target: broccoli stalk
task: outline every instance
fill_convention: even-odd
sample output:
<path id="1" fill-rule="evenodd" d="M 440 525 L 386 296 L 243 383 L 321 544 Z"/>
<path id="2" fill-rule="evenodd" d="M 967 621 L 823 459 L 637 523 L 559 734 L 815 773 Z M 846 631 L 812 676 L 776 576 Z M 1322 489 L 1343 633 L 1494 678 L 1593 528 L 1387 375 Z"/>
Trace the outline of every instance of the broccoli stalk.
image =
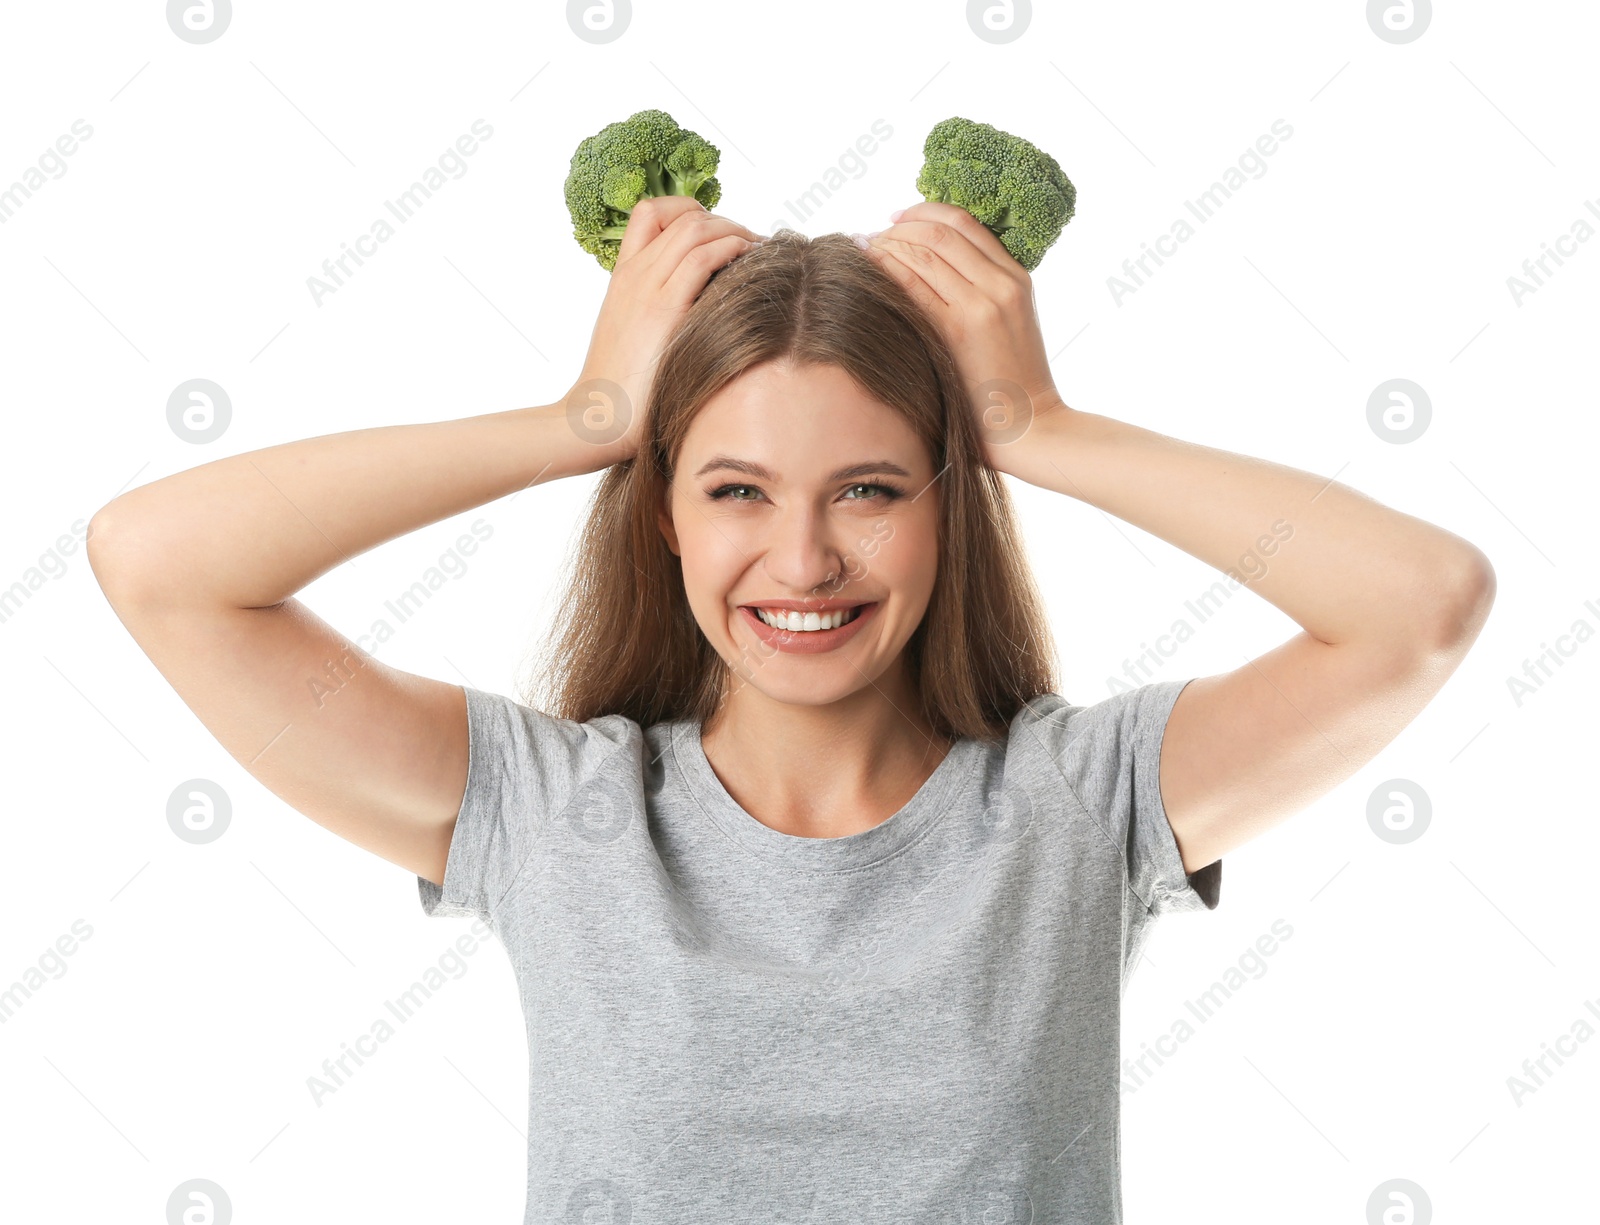
<path id="1" fill-rule="evenodd" d="M 983 123 L 954 116 L 933 126 L 924 143 L 924 163 L 915 185 L 926 200 L 960 206 L 991 230 L 1025 269 L 1033 271 L 1075 213 L 1076 190 L 1055 159 L 1027 141 Z"/>
<path id="2" fill-rule="evenodd" d="M 721 188 L 715 177 L 721 151 L 698 134 L 680 127 L 667 112 L 652 108 L 610 124 L 578 144 L 563 189 L 577 242 L 610 272 L 614 269 L 629 217 L 640 200 L 651 197 L 693 196 L 709 210 L 719 201 Z"/>

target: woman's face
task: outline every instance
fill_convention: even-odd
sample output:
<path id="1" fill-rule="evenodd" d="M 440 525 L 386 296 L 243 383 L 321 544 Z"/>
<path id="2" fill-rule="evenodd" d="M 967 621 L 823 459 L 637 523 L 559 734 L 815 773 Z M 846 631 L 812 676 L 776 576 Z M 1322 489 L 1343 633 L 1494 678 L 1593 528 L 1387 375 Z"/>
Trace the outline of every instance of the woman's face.
<path id="1" fill-rule="evenodd" d="M 924 616 L 936 577 L 940 489 L 928 450 L 899 412 L 871 398 L 839 367 L 768 363 L 748 371 L 702 406 L 686 436 L 659 518 L 662 533 L 681 562 L 689 604 L 703 633 L 740 679 L 778 702 L 828 705 L 876 682 L 898 663 L 902 649 Z M 797 620 L 784 629 L 762 626 L 749 606 L 755 604 L 807 608 L 870 605 L 847 615 L 860 623 L 816 633 Z"/>

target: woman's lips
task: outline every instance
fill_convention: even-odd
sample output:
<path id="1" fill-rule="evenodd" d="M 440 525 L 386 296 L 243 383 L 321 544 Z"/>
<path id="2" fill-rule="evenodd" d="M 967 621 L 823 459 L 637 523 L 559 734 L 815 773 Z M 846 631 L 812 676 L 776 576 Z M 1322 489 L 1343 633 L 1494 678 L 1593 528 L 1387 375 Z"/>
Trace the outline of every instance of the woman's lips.
<path id="1" fill-rule="evenodd" d="M 834 650 L 848 642 L 864 624 L 872 618 L 879 606 L 876 601 L 862 605 L 853 620 L 833 629 L 812 631 L 793 631 L 770 626 L 749 606 L 741 606 L 739 611 L 760 639 L 779 651 L 790 654 L 817 654 Z"/>

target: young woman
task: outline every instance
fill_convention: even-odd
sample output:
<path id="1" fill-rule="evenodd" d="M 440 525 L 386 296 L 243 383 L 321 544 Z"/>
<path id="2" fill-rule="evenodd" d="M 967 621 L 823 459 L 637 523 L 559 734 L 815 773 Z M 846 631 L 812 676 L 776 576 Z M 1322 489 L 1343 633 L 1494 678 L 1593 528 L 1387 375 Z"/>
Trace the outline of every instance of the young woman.
<path id="1" fill-rule="evenodd" d="M 1156 916 L 1218 905 L 1222 856 L 1352 776 L 1417 715 L 1462 659 L 1486 618 L 1495 585 L 1487 558 L 1467 541 L 1318 476 L 1173 439 L 1065 405 L 1047 366 L 1027 275 L 991 234 L 954 206 L 921 202 L 864 247 L 842 236 L 758 235 L 683 198 L 646 202 L 632 217 L 573 397 L 551 406 L 312 438 L 213 462 L 125 493 L 94 516 L 90 553 L 96 576 L 134 638 L 216 738 L 267 787 L 316 822 L 416 874 L 424 911 L 484 919 L 512 956 L 527 1022 L 531 1076 L 526 1220 L 672 1221 L 1118 1221 L 1119 1005 L 1125 981 Z M 303 586 L 349 556 L 536 483 L 604 469 L 554 634 L 554 696 L 545 708 L 401 672 L 363 653 L 294 598 Z M 1083 706 L 1054 693 L 1054 650 L 1000 473 L 1079 498 L 1245 580 L 1304 630 L 1231 673 L 1150 683 Z M 310 695 L 332 660 L 350 677 L 325 703 Z M 1013 387 L 1013 412 L 989 415 L 991 379 Z"/>

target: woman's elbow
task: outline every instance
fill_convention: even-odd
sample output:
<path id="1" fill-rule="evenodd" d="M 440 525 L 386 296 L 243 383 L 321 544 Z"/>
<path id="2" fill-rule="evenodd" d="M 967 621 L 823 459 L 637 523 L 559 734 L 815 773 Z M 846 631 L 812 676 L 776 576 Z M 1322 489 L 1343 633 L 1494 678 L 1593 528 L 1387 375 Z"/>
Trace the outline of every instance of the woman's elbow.
<path id="1" fill-rule="evenodd" d="M 1496 574 L 1488 556 L 1475 546 L 1468 545 L 1460 553 L 1439 583 L 1433 614 L 1428 623 L 1425 644 L 1429 652 L 1464 653 L 1476 640 L 1491 611 L 1497 588 Z"/>

